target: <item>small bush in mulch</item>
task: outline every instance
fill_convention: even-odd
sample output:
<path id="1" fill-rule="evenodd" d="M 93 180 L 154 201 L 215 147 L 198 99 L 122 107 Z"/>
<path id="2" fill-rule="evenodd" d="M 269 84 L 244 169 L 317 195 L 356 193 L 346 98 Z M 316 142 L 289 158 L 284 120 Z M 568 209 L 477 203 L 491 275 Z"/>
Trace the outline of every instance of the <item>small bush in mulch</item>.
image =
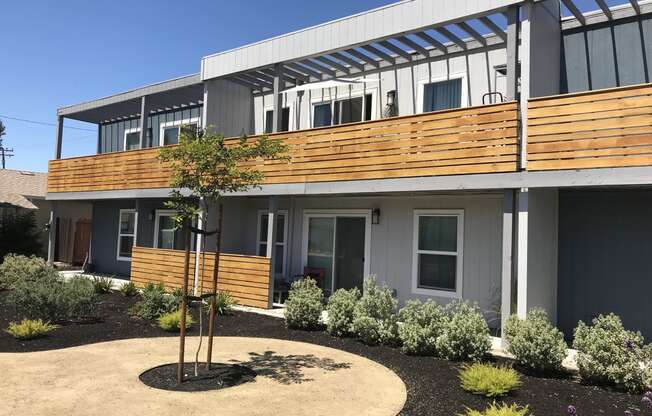
<path id="1" fill-rule="evenodd" d="M 23 255 L 7 254 L 0 266 L 0 290 L 7 290 L 12 288 L 13 284 L 21 280 L 35 280 L 44 275 L 49 275 L 56 272 L 52 267 L 48 266 L 44 259 L 34 256 L 27 257 Z"/>
<path id="2" fill-rule="evenodd" d="M 319 328 L 323 306 L 323 292 L 317 285 L 316 281 L 309 277 L 292 283 L 288 298 L 285 304 L 286 307 L 285 312 L 286 323 L 289 328 L 313 330 Z"/>
<path id="3" fill-rule="evenodd" d="M 219 291 L 216 295 L 214 303 L 215 313 L 219 316 L 226 315 L 232 313 L 233 309 L 238 303 L 237 299 L 236 299 L 227 291 Z M 207 311 L 209 311 L 213 298 L 208 298 L 204 304 Z"/>
<path id="4" fill-rule="evenodd" d="M 181 325 L 181 309 L 176 311 L 170 312 L 159 316 L 158 320 L 158 326 L 162 329 L 169 332 L 179 332 Z M 193 319 L 191 315 L 187 313 L 186 315 L 185 326 L 187 330 L 193 323 Z"/>
<path id="5" fill-rule="evenodd" d="M 96 294 L 103 294 L 110 293 L 113 288 L 113 281 L 110 277 L 104 276 L 93 276 L 92 280 L 91 280 Z"/>
<path id="6" fill-rule="evenodd" d="M 6 330 L 6 332 L 15 338 L 21 340 L 29 340 L 42 337 L 54 330 L 58 328 L 58 326 L 41 320 L 32 320 L 24 319 L 19 323 L 11 322 Z"/>
<path id="7" fill-rule="evenodd" d="M 349 290 L 343 289 L 336 290 L 329 298 L 326 310 L 328 314 L 327 331 L 331 335 L 340 337 L 350 335 L 352 331 L 353 316 L 355 307 L 361 295 L 359 289 L 356 287 Z"/>
<path id="8" fill-rule="evenodd" d="M 178 310 L 181 303 L 180 291 L 174 291 L 170 293 L 166 292 L 163 282 L 156 284 L 150 282 L 146 284 L 141 293 L 141 299 L 131 310 L 132 314 L 146 320 L 154 320 L 164 314 Z"/>
<path id="9" fill-rule="evenodd" d="M 364 294 L 357 303 L 354 309 L 352 327 L 353 331 L 365 344 L 372 345 L 396 345 L 399 343 L 398 328 L 397 301 L 393 297 L 389 288 L 384 284 L 381 286 L 377 284 L 375 277 L 372 276 L 364 280 Z"/>
<path id="10" fill-rule="evenodd" d="M 467 407 L 464 413 L 459 416 L 529 416 L 529 410 L 527 406 L 521 407 L 515 404 L 508 405 L 506 404 L 499 404 L 493 403 L 486 408 L 482 411 L 474 410 Z"/>
<path id="11" fill-rule="evenodd" d="M 211 368 L 207 369 L 205 363 L 200 363 L 197 367 L 197 375 L 195 375 L 195 363 L 184 363 L 184 380 L 180 385 L 177 381 L 177 363 L 160 366 L 153 368 L 142 373 L 138 378 L 146 385 L 158 389 L 174 391 L 193 392 L 216 390 L 235 386 L 253 381 L 257 374 L 251 369 L 245 366 L 230 364 L 215 363 L 211 364 Z"/>
<path id="12" fill-rule="evenodd" d="M 118 289 L 121 294 L 126 297 L 132 297 L 137 295 L 138 294 L 138 290 L 136 286 L 133 282 L 129 281 L 122 284 Z"/>
<path id="13" fill-rule="evenodd" d="M 442 335 L 438 337 L 436 342 L 437 350 L 442 357 L 452 360 L 475 361 L 481 360 L 488 352 L 491 346 L 490 332 L 487 323 L 478 307 L 463 301 L 454 301 L 446 306 L 446 311 L 449 317 L 442 331 Z"/>
<path id="14" fill-rule="evenodd" d="M 410 355 L 422 355 L 427 356 L 436 354 L 436 340 L 443 330 L 448 318 L 443 308 L 429 298 L 424 304 L 419 300 L 412 300 L 408 301 L 405 307 L 400 310 L 399 314 L 399 318 L 402 323 L 399 327 L 399 336 L 402 344 L 401 351 Z"/>
<path id="15" fill-rule="evenodd" d="M 520 378 L 518 374 L 514 369 L 506 367 L 496 367 L 490 364 L 473 363 L 475 364 L 463 366 L 459 376 L 461 386 L 464 390 L 472 393 L 489 397 L 496 397 L 505 395 L 521 386 Z"/>

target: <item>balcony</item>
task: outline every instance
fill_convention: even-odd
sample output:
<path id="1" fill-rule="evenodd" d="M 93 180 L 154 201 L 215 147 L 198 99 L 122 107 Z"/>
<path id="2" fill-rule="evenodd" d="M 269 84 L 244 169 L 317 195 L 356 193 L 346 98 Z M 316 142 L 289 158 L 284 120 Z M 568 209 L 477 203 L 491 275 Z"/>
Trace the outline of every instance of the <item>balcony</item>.
<path id="1" fill-rule="evenodd" d="M 269 137 L 282 140 L 289 145 L 289 161 L 259 161 L 251 164 L 265 173 L 265 184 L 281 184 L 376 179 L 505 172 L 517 171 L 518 154 L 517 121 L 517 102 L 472 107 L 337 126 L 273 134 Z M 169 188 L 170 168 L 157 160 L 158 148 L 144 149 L 49 161 L 48 193 Z"/>

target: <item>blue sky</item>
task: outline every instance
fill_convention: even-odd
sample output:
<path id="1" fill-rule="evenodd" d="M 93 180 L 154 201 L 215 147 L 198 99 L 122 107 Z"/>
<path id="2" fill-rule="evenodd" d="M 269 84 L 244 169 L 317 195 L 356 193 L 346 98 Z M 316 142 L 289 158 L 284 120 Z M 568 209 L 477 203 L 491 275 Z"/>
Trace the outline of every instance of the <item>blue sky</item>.
<path id="1" fill-rule="evenodd" d="M 206 55 L 394 2 L 390 0 L 329 0 L 325 8 L 323 2 L 300 0 L 242 0 L 238 1 L 190 0 L 111 0 L 99 1 L 77 0 L 11 0 L 3 3 L 0 31 L 0 115 L 50 123 L 54 123 L 58 107 L 108 95 L 143 85 L 199 71 L 200 59 Z M 34 124 L 3 118 L 7 131 L 5 146 L 14 148 L 15 156 L 8 160 L 7 168 L 41 171 L 47 171 L 47 162 L 53 155 L 55 130 L 54 126 Z M 92 154 L 95 149 L 96 135 L 94 125 L 66 120 L 63 150 L 63 156 Z M 583 9 L 596 9 L 592 0 L 578 0 Z"/>

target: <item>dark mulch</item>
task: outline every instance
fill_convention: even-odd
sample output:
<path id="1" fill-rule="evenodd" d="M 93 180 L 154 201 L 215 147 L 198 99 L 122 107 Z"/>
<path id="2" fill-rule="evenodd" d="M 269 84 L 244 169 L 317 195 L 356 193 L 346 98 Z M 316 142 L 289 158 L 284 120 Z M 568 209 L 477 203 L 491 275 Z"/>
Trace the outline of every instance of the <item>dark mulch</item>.
<path id="1" fill-rule="evenodd" d="M 143 372 L 139 377 L 142 382 L 151 387 L 165 390 L 191 392 L 215 390 L 236 386 L 245 383 L 253 381 L 256 376 L 256 372 L 244 366 L 231 364 L 213 363 L 210 369 L 205 368 L 205 363 L 199 363 L 197 370 L 197 375 L 195 375 L 195 367 L 194 363 L 184 363 L 184 382 L 180 384 L 177 381 L 177 363 L 172 363 L 159 366 Z"/>
<path id="2" fill-rule="evenodd" d="M 402 415 L 433 415 L 452 416 L 462 412 L 465 406 L 481 410 L 492 401 L 465 392 L 459 387 L 458 372 L 461 364 L 429 357 L 413 357 L 402 354 L 399 350 L 387 347 L 369 347 L 353 339 L 332 337 L 322 331 L 308 332 L 285 329 L 284 320 L 248 313 L 237 312 L 232 315 L 217 318 L 216 334 L 222 336 L 264 337 L 306 342 L 339 349 L 369 358 L 391 369 L 404 381 L 409 394 Z M 645 411 L 640 410 L 640 396 L 622 393 L 603 388 L 583 385 L 570 379 L 548 378 L 522 375 L 523 386 L 515 393 L 499 401 L 529 405 L 531 412 L 538 416 L 567 415 L 567 405 L 575 405 L 580 416 L 612 415 L 623 416 L 625 410 L 631 410 L 634 415 L 646 415 Z M 44 339 L 20 342 L 15 340 L 5 333 L 0 333 L 0 352 L 23 352 L 52 349 L 97 342 L 137 337 L 176 336 L 159 329 L 147 322 L 129 317 L 127 310 L 136 300 L 123 298 L 120 294 L 102 295 L 100 311 L 103 320 L 99 323 L 83 325 L 65 325 Z M 1 305 L 5 294 L 0 292 L 0 328 L 5 329 L 8 322 L 16 319 L 11 310 Z"/>

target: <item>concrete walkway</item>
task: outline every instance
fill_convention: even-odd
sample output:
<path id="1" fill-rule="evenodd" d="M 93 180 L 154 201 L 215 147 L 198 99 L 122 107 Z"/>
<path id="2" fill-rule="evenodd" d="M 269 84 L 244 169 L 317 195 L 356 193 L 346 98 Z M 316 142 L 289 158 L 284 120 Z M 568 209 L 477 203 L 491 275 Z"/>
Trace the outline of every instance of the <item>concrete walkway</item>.
<path id="1" fill-rule="evenodd" d="M 138 381 L 139 374 L 154 366 L 175 361 L 178 351 L 178 338 L 133 339 L 94 344 L 58 350 L 28 353 L 0 353 L 2 403 L 0 415 L 66 415 L 108 416 L 113 415 L 201 415 L 216 414 L 233 416 L 246 415 L 365 415 L 394 416 L 401 410 L 406 400 L 406 388 L 400 378 L 390 370 L 368 359 L 338 350 L 305 343 L 259 338 L 219 337 L 215 339 L 214 361 L 241 363 L 255 370 L 258 375 L 254 382 L 222 390 L 195 393 L 171 392 L 149 388 Z M 194 336 L 187 341 L 187 360 L 192 361 L 198 338 Z"/>

